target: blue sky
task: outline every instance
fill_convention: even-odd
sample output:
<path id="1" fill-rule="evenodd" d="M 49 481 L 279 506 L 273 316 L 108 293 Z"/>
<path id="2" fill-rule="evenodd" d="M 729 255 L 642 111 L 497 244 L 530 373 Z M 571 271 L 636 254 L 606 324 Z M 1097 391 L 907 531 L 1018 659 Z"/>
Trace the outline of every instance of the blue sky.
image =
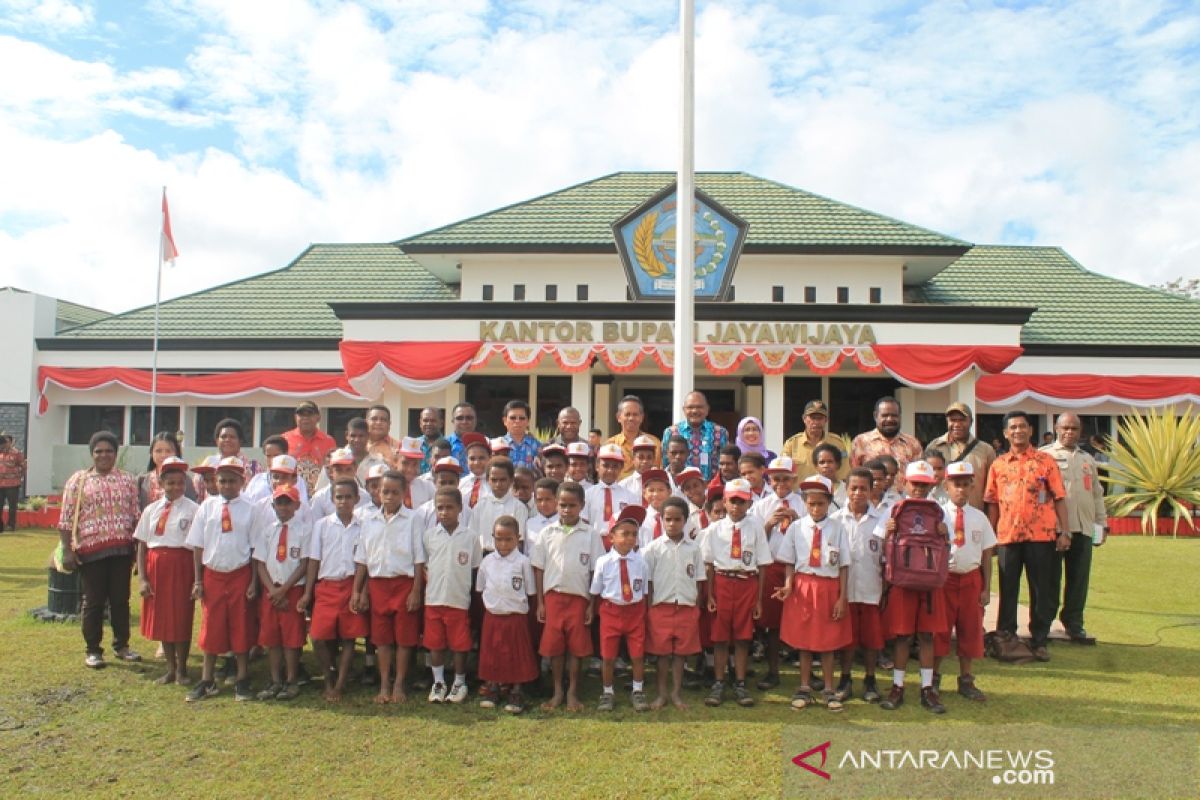
<path id="1" fill-rule="evenodd" d="M 167 297 L 283 266 L 311 241 L 387 241 L 616 170 L 674 168 L 676 3 L 650 0 L 493 2 L 234 0 L 122 2 L 0 0 L 0 282 L 118 310 L 152 301 L 159 190 L 168 185 L 181 260 L 163 284 Z M 755 2 L 697 0 L 697 169 L 746 170 L 975 242 L 1060 245 L 1093 270 L 1149 284 L 1199 272 L 1200 244 L 1200 12 L 1194 3 L 1124 2 L 1035 3 Z"/>

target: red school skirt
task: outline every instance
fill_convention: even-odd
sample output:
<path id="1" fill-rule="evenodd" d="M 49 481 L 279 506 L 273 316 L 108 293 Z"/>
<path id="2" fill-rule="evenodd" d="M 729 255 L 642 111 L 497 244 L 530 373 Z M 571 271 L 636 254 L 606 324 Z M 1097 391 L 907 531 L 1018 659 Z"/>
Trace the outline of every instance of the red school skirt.
<path id="1" fill-rule="evenodd" d="M 484 610 L 479 653 L 478 674 L 481 681 L 502 684 L 520 684 L 535 680 L 538 676 L 538 667 L 526 615 L 520 613 L 499 615 Z"/>
<path id="2" fill-rule="evenodd" d="M 826 653 L 843 649 L 849 646 L 853 640 L 852 625 L 848 615 L 839 620 L 833 620 L 833 613 L 840 591 L 839 579 L 796 572 L 793 588 L 785 604 L 781 626 L 781 639 L 792 647 L 817 653 Z"/>
<path id="3" fill-rule="evenodd" d="M 202 603 L 203 616 L 199 640 L 200 649 L 206 654 L 218 655 L 229 652 L 246 654 L 255 645 L 257 636 L 255 613 L 255 607 L 245 596 L 253 578 L 251 567 L 247 564 L 231 572 L 221 572 L 206 568 L 203 573 L 203 585 L 204 591 Z"/>
<path id="4" fill-rule="evenodd" d="M 140 628 L 142 636 L 149 640 L 169 643 L 190 642 L 192 637 L 195 603 L 191 595 L 194 579 L 193 551 L 189 548 L 167 547 L 156 547 L 147 549 L 147 564 L 146 577 L 154 596 L 143 598 Z"/>

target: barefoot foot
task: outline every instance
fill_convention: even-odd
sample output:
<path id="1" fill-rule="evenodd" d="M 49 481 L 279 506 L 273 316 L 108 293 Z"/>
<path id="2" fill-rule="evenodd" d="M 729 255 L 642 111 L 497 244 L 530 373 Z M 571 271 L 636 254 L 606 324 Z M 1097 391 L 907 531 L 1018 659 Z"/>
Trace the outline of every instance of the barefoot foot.
<path id="1" fill-rule="evenodd" d="M 157 678 L 154 682 L 157 685 L 165 685 L 175 683 L 176 679 L 174 673 L 169 672 Z"/>
<path id="2" fill-rule="evenodd" d="M 547 711 L 551 711 L 555 710 L 562 705 L 564 701 L 564 695 L 560 692 L 556 692 L 552 697 L 541 705 L 541 709 Z"/>
<path id="3" fill-rule="evenodd" d="M 655 711 L 660 710 L 665 707 L 666 703 L 666 698 L 660 695 L 650 704 L 650 709 Z"/>

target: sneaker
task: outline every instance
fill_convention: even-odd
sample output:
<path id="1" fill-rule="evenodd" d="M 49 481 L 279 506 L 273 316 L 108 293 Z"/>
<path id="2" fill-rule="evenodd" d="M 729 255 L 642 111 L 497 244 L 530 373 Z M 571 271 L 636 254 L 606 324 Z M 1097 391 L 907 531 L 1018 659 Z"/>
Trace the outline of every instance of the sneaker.
<path id="1" fill-rule="evenodd" d="M 744 683 L 739 683 L 734 685 L 734 694 L 736 703 L 742 707 L 751 707 L 755 705 L 755 701 L 746 687 Z"/>
<path id="2" fill-rule="evenodd" d="M 523 713 L 525 709 L 525 705 L 522 694 L 514 690 L 509 696 L 507 701 L 503 707 L 504 712 L 516 715 Z"/>
<path id="3" fill-rule="evenodd" d="M 278 694 L 282 691 L 284 687 L 281 683 L 272 683 L 257 694 L 257 699 L 261 701 L 268 701 L 276 699 Z"/>
<path id="4" fill-rule="evenodd" d="M 252 691 L 250 679 L 246 679 L 235 681 L 235 701 L 249 701 L 254 699 L 254 695 Z"/>
<path id="5" fill-rule="evenodd" d="M 941 677 L 942 679 L 941 673 L 937 672 L 934 672 L 932 678 L 932 685 L 935 690 L 940 691 Z"/>
<path id="6" fill-rule="evenodd" d="M 494 683 L 489 683 L 481 686 L 478 693 L 479 697 L 479 706 L 482 708 L 495 708 L 497 699 L 499 694 L 499 687 Z"/>
<path id="7" fill-rule="evenodd" d="M 1041 662 L 1049 662 L 1051 659 L 1048 649 L 1045 644 L 1044 644 L 1033 647 L 1033 656 L 1036 661 Z"/>
<path id="8" fill-rule="evenodd" d="M 780 681 L 779 677 L 777 673 L 768 672 L 764 677 L 757 682 L 756 687 L 761 691 L 767 691 L 776 687 L 779 685 Z"/>
<path id="9" fill-rule="evenodd" d="M 445 700 L 450 703 L 455 704 L 461 704 L 467 699 L 469 691 L 466 682 L 455 682 L 452 686 L 448 694 L 445 695 Z"/>
<path id="10" fill-rule="evenodd" d="M 237 672 L 236 661 L 234 657 L 230 656 L 225 658 L 216 676 L 216 680 L 227 686 L 233 686 L 236 682 L 236 676 Z"/>
<path id="11" fill-rule="evenodd" d="M 219 693 L 219 689 L 215 682 L 211 680 L 201 680 L 195 684 L 185 697 L 186 702 L 195 702 L 207 699 L 216 695 Z"/>
<path id="12" fill-rule="evenodd" d="M 904 703 L 904 686 L 893 684 L 888 696 L 880 703 L 880 707 L 890 711 L 898 709 Z"/>
<path id="13" fill-rule="evenodd" d="M 428 697 L 428 703 L 440 704 L 446 701 L 447 697 L 447 688 L 443 682 L 436 682 L 432 685 Z"/>
<path id="14" fill-rule="evenodd" d="M 921 692 L 921 705 L 926 708 L 932 713 L 937 714 L 944 714 L 946 710 L 940 699 L 940 694 L 936 688 L 931 687 L 924 687 Z"/>
<path id="15" fill-rule="evenodd" d="M 602 712 L 610 712 L 614 710 L 615 704 L 614 692 L 602 692 L 600 699 L 597 705 L 597 711 Z"/>
<path id="16" fill-rule="evenodd" d="M 865 702 L 872 703 L 879 702 L 882 697 L 878 689 L 876 680 L 874 676 L 869 676 L 864 679 L 864 689 L 862 697 Z"/>
<path id="17" fill-rule="evenodd" d="M 715 681 L 712 685 L 709 693 L 704 701 L 706 706 L 715 707 L 720 706 L 723 701 L 723 696 L 725 687 L 723 682 L 719 681 Z"/>
<path id="18" fill-rule="evenodd" d="M 838 698 L 838 690 L 825 690 L 823 694 L 823 701 L 829 711 L 836 712 L 841 712 L 844 708 L 842 700 Z"/>
<path id="19" fill-rule="evenodd" d="M 760 662 L 764 660 L 766 655 L 766 649 L 763 643 L 759 640 L 754 640 L 751 651 L 751 658 L 756 662 Z"/>
<path id="20" fill-rule="evenodd" d="M 635 712 L 643 712 L 648 711 L 650 707 L 643 690 L 634 690 L 631 695 L 631 704 Z"/>
<path id="21" fill-rule="evenodd" d="M 958 693 L 965 698 L 975 701 L 982 702 L 987 700 L 986 695 L 976 687 L 973 676 L 968 675 L 958 677 Z"/>
<path id="22" fill-rule="evenodd" d="M 106 663 L 101 653 L 87 653 L 84 662 L 85 666 L 92 669 L 100 669 L 105 667 Z"/>
<path id="23" fill-rule="evenodd" d="M 853 682 L 850 675 L 842 676 L 836 689 L 833 693 L 836 698 L 839 702 L 844 702 L 852 696 L 853 692 Z"/>
<path id="24" fill-rule="evenodd" d="M 289 683 L 282 687 L 276 695 L 276 700 L 285 701 L 296 699 L 300 693 L 300 685 L 298 681 L 295 683 Z"/>
<path id="25" fill-rule="evenodd" d="M 800 686 L 793 694 L 790 703 L 792 708 L 798 710 L 802 710 L 813 703 L 812 689 L 807 686 Z"/>
<path id="26" fill-rule="evenodd" d="M 114 651 L 114 655 L 118 660 L 128 662 L 139 662 L 143 659 L 138 653 L 127 647 Z"/>
<path id="27" fill-rule="evenodd" d="M 592 658 L 589 662 L 585 673 L 588 678 L 598 678 L 601 676 L 602 664 L 599 658 Z"/>

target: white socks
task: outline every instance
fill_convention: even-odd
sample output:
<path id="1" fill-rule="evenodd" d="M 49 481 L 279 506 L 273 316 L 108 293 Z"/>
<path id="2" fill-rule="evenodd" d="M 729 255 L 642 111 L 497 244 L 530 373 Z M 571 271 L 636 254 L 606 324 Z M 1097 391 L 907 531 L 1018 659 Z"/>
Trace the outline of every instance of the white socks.
<path id="1" fill-rule="evenodd" d="M 905 679 L 905 670 L 895 669 L 893 671 L 893 685 L 903 687 Z"/>
<path id="2" fill-rule="evenodd" d="M 932 686 L 933 682 L 933 668 L 920 668 L 920 675 L 922 688 L 928 688 Z"/>
<path id="3" fill-rule="evenodd" d="M 435 684 L 440 683 L 444 684 L 444 666 L 432 666 L 433 679 Z"/>

